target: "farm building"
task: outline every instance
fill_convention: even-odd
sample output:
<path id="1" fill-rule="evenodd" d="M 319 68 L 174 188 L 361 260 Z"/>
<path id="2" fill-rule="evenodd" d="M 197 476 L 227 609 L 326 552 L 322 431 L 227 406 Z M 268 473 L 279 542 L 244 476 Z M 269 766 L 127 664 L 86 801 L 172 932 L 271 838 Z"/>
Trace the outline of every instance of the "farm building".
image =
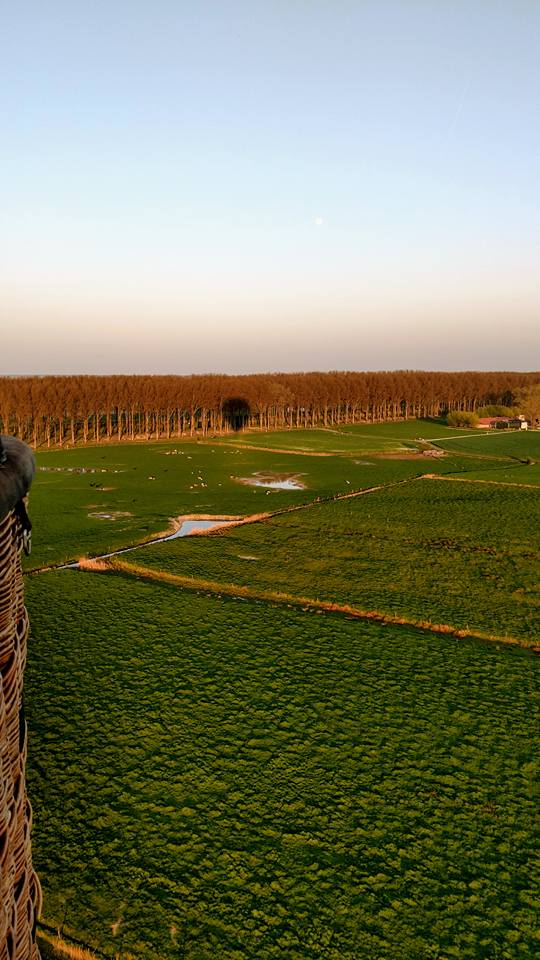
<path id="1" fill-rule="evenodd" d="M 528 429 L 528 421 L 521 415 L 514 417 L 495 416 L 479 418 L 477 425 L 477 429 L 519 429 L 524 430 Z"/>

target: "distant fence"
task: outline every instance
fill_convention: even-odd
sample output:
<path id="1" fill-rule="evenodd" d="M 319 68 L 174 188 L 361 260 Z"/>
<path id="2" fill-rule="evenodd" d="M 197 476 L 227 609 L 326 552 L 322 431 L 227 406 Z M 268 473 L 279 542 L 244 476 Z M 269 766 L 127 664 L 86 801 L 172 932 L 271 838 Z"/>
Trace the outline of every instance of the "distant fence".
<path id="1" fill-rule="evenodd" d="M 23 585 L 20 557 L 23 546 L 29 547 L 30 526 L 24 503 L 34 472 L 33 455 L 27 446 L 12 438 L 0 437 L 0 960 L 40 960 L 35 940 L 35 927 L 41 899 L 40 885 L 32 866 L 30 838 L 32 815 L 26 793 L 25 774 L 27 741 L 22 695 L 28 628 L 28 617 L 24 606 Z"/>

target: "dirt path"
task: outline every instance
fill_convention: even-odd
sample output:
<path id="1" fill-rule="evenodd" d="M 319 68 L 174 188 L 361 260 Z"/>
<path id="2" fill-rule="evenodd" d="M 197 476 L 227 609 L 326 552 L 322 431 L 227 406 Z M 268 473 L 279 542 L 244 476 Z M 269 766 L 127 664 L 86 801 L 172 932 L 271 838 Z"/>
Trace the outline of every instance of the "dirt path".
<path id="1" fill-rule="evenodd" d="M 491 437 L 499 435 L 506 436 L 515 433 L 521 434 L 523 432 L 519 429 L 507 429 L 499 431 L 495 431 L 492 429 L 484 428 L 474 432 L 463 433 L 453 436 L 446 436 L 433 438 L 429 438 L 428 442 L 434 442 L 458 439 L 462 439 L 473 436 L 478 439 L 485 436 L 491 436 Z"/>

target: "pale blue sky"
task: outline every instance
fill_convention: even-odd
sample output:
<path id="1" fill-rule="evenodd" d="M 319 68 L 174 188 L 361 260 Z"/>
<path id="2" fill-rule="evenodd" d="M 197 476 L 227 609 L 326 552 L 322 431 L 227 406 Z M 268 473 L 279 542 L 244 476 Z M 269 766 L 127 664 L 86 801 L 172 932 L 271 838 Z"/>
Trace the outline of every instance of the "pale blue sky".
<path id="1" fill-rule="evenodd" d="M 170 0 L 20 0 L 0 3 L 2 46 L 0 69 L 2 226 L 0 239 L 1 305 L 0 372 L 175 372 L 385 368 L 534 369 L 540 368 L 540 176 L 540 3 L 535 0 Z"/>

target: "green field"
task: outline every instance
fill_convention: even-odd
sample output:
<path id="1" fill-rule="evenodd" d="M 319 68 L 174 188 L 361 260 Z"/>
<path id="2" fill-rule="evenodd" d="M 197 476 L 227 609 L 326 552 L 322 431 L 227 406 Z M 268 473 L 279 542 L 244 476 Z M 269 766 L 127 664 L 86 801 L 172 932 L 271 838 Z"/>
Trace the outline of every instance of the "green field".
<path id="1" fill-rule="evenodd" d="M 346 491 L 351 484 L 368 485 L 372 483 L 373 469 L 356 465 L 339 458 L 309 458 L 185 442 L 180 444 L 115 445 L 37 454 L 38 472 L 32 490 L 32 513 L 36 519 L 32 567 L 112 549 L 141 540 L 168 528 L 171 517 L 192 513 L 247 515 Z M 236 479 L 268 470 L 281 474 L 299 475 L 305 489 L 267 494 L 265 489 L 247 486 Z M 383 464 L 382 476 L 407 475 L 419 469 L 408 462 Z M 98 518 L 95 514 L 112 514 L 116 519 Z"/>
<path id="2" fill-rule="evenodd" d="M 29 788 L 35 809 L 34 856 L 44 886 L 46 919 L 111 955 L 157 958 L 320 958 L 353 960 L 363 956 L 410 960 L 423 958 L 534 957 L 534 889 L 528 861 L 532 855 L 534 815 L 532 745 L 533 660 L 527 652 L 322 616 L 200 596 L 117 577 L 64 571 L 30 579 L 27 589 L 34 630 L 26 689 L 31 734 Z M 66 598 L 76 596 L 79 616 L 66 615 Z"/>
<path id="3" fill-rule="evenodd" d="M 242 433 L 228 437 L 222 441 L 234 445 L 240 444 L 256 447 L 314 452 L 339 452 L 347 454 L 374 452 L 392 452 L 417 447 L 419 439 L 429 440 L 436 437 L 444 437 L 467 436 L 471 431 L 447 427 L 442 421 L 415 420 L 373 424 L 342 425 L 327 428 L 305 429 L 296 428 L 284 431 L 262 431 Z"/>
<path id="4" fill-rule="evenodd" d="M 414 475 L 429 470 L 442 471 L 482 469 L 483 461 L 449 456 L 440 461 L 427 460 L 420 455 L 413 459 L 356 458 L 339 456 L 315 457 L 234 448 L 230 446 L 186 442 L 103 446 L 37 453 L 37 476 L 32 487 L 31 511 L 36 520 L 33 553 L 27 568 L 39 567 L 114 549 L 143 540 L 168 529 L 171 517 L 194 513 L 244 515 L 269 511 Z M 269 471 L 298 477 L 305 489 L 272 491 L 245 485 L 237 479 Z"/>
<path id="5" fill-rule="evenodd" d="M 314 506 L 307 510 L 210 536 L 173 541 L 142 549 L 136 553 L 136 563 L 193 577 L 275 589 L 301 596 L 348 603 L 366 610 L 374 609 L 394 615 L 518 637 L 533 644 L 537 643 L 540 618 L 539 569 L 534 562 L 540 554 L 540 498 L 535 490 L 437 480 L 421 480 L 354 499 Z"/>
<path id="6" fill-rule="evenodd" d="M 234 446 L 238 443 L 263 441 L 265 434 L 247 434 L 232 438 L 230 443 L 172 442 L 100 445 L 66 450 L 54 450 L 37 453 L 38 470 L 32 489 L 32 514 L 37 518 L 32 559 L 27 564 L 27 569 L 59 563 L 140 542 L 167 529 L 172 516 L 195 513 L 246 515 L 278 509 L 427 472 L 464 474 L 488 478 L 504 475 L 511 482 L 534 482 L 534 467 L 528 466 L 525 474 L 515 473 L 515 461 L 501 448 L 499 460 L 449 454 L 440 460 L 415 455 L 414 436 L 441 435 L 441 425 L 427 421 L 343 428 L 343 435 L 353 444 L 345 455 L 330 454 L 335 435 L 324 431 L 288 431 L 288 438 L 317 433 L 318 452 L 328 456 L 274 453 Z M 243 485 L 237 479 L 268 471 L 298 477 L 306 489 L 273 491 Z M 365 455 L 363 447 L 385 453 L 382 444 L 395 442 L 412 459 L 396 459 Z M 507 444 L 516 435 L 505 435 Z M 98 514 L 113 515 L 111 520 Z M 452 437 L 456 433 L 443 427 Z"/>
<path id="7" fill-rule="evenodd" d="M 474 467 L 466 472 L 470 480 L 482 480 L 492 482 L 513 484 L 513 485 L 536 486 L 540 485 L 540 463 L 526 463 L 515 461 L 508 461 L 496 460 L 488 468 L 478 469 Z"/>
<path id="8" fill-rule="evenodd" d="M 142 548 L 122 557 L 158 577 L 164 572 L 209 582 L 199 590 L 114 572 L 61 571 L 31 574 L 25 581 L 32 627 L 25 694 L 29 726 L 29 791 L 34 807 L 34 856 L 45 893 L 43 923 L 113 959 L 166 960 L 524 960 L 535 957 L 533 850 L 537 662 L 526 648 L 430 632 L 429 623 L 514 638 L 525 646 L 538 643 L 538 519 L 540 491 L 508 484 L 507 475 L 528 476 L 536 467 L 515 463 L 515 435 L 497 436 L 497 458 L 485 459 L 466 448 L 441 458 L 360 455 L 385 440 L 406 443 L 442 436 L 440 424 L 409 422 L 343 430 L 346 442 L 367 444 L 335 453 L 333 434 L 311 438 L 321 457 L 237 447 L 248 435 L 225 442 L 126 444 L 42 453 L 30 501 L 35 550 L 27 565 L 37 567 L 142 541 L 181 514 L 240 515 L 273 512 L 269 520 Z M 310 608 L 303 596 L 426 623 L 426 629 L 380 624 Z M 269 492 L 237 482 L 254 474 L 301 476 L 304 490 Z M 332 498 L 379 485 L 383 488 L 352 499 Z M 261 597 L 270 590 L 289 595 L 277 604 Z M 445 474 L 462 480 L 416 479 L 423 473 Z M 468 431 L 463 444 L 487 442 Z"/>
<path id="9" fill-rule="evenodd" d="M 469 430 L 467 434 L 454 439 L 444 438 L 437 440 L 437 445 L 455 454 L 464 453 L 471 453 L 479 456 L 483 455 L 491 457 L 510 457 L 525 461 L 528 458 L 540 460 L 540 432 L 523 431 L 515 432 L 507 432 L 503 430 L 496 430 L 485 433 L 477 430 Z"/>

